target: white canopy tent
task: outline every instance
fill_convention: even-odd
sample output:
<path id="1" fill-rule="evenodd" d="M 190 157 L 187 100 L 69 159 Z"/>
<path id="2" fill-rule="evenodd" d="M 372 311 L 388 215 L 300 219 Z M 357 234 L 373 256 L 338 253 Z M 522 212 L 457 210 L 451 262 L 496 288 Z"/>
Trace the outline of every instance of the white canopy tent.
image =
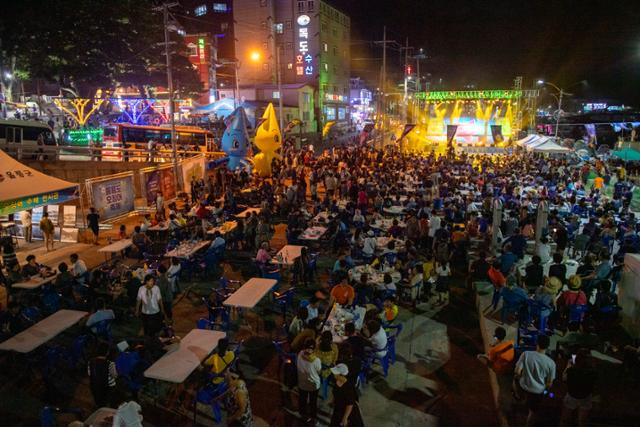
<path id="1" fill-rule="evenodd" d="M 568 153 L 572 151 L 570 148 L 564 147 L 560 145 L 548 138 L 539 144 L 531 146 L 526 147 L 527 151 L 547 153 Z"/>
<path id="2" fill-rule="evenodd" d="M 19 162 L 0 149 L 0 215 L 5 215 L 41 206 L 56 204 L 78 198 L 79 196 L 77 184 L 44 174 Z"/>

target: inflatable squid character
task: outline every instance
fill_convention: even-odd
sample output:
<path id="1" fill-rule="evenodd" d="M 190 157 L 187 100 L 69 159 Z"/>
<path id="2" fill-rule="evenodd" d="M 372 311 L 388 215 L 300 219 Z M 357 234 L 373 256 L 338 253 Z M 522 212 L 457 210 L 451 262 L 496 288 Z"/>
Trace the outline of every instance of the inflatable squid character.
<path id="1" fill-rule="evenodd" d="M 238 168 L 247 166 L 249 163 L 246 158 L 248 152 L 250 148 L 249 136 L 247 131 L 248 121 L 245 111 L 242 107 L 237 107 L 227 119 L 227 126 L 223 134 L 221 141 L 222 150 L 228 155 L 227 169 L 234 170 Z"/>
<path id="2" fill-rule="evenodd" d="M 263 121 L 257 129 L 254 144 L 262 151 L 253 157 L 254 168 L 261 177 L 266 177 L 271 176 L 272 171 L 271 167 L 272 159 L 281 157 L 276 152 L 281 146 L 281 135 L 274 108 L 271 102 L 266 109 L 262 117 Z"/>

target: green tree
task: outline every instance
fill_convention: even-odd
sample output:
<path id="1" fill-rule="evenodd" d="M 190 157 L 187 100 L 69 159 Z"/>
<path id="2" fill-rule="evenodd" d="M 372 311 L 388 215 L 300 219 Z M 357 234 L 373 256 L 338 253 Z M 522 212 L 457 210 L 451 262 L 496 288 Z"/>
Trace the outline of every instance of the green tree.
<path id="1" fill-rule="evenodd" d="M 166 86 L 163 25 L 161 14 L 153 11 L 153 2 L 149 0 L 119 0 L 115 1 L 83 0 L 23 0 L 10 2 L 2 6 L 4 18 L 0 20 L 0 65 L 15 57 L 17 67 L 26 72 L 33 78 L 40 78 L 57 83 L 66 96 L 92 98 L 98 89 L 112 91 L 119 86 L 136 86 L 141 94 L 147 94 L 147 86 Z M 181 76 L 176 90 L 183 94 L 192 95 L 202 90 L 197 73 L 184 55 L 182 41 L 175 37 L 172 56 L 174 76 Z"/>

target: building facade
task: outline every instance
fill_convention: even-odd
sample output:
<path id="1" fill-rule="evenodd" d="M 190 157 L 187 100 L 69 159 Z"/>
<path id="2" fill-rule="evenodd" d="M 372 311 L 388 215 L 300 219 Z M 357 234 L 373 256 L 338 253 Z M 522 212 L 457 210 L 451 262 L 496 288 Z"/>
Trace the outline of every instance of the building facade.
<path id="1" fill-rule="evenodd" d="M 265 0 L 234 0 L 236 53 L 241 65 L 238 72 L 241 86 L 268 84 L 277 84 L 279 74 L 283 84 L 307 84 L 314 88 L 313 100 L 305 104 L 313 104 L 313 112 L 300 119 L 305 122 L 314 119 L 312 126 L 317 131 L 329 120 L 349 121 L 350 33 L 350 18 L 325 1 Z"/>

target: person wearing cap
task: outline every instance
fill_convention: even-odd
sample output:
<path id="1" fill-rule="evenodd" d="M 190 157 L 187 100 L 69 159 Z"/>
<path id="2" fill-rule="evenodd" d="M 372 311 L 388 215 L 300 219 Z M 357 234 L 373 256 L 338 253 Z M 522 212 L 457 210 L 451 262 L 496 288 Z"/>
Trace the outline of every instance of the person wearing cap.
<path id="1" fill-rule="evenodd" d="M 585 293 L 581 290 L 582 284 L 582 279 L 578 275 L 574 275 L 569 278 L 568 283 L 569 289 L 562 292 L 557 300 L 557 304 L 559 308 L 567 308 L 572 305 L 583 305 L 587 304 L 587 298 Z"/>
<path id="2" fill-rule="evenodd" d="M 344 363 L 340 363 L 334 367 L 330 368 L 335 380 L 335 385 L 333 389 L 334 406 L 329 427 L 360 427 L 364 425 L 357 402 L 358 398 L 355 382 L 349 379 L 350 373 L 349 367 Z"/>
<path id="3" fill-rule="evenodd" d="M 322 363 L 315 353 L 315 339 L 307 339 L 304 344 L 303 348 L 298 354 L 296 364 L 298 378 L 299 400 L 299 411 L 303 421 L 308 425 L 313 425 L 317 416 L 317 400 L 321 382 Z"/>
<path id="4" fill-rule="evenodd" d="M 547 277 L 545 281 L 544 285 L 536 289 L 534 299 L 540 306 L 540 313 L 539 315 L 541 320 L 549 316 L 555 307 L 555 299 L 562 287 L 562 282 L 556 277 Z"/>

